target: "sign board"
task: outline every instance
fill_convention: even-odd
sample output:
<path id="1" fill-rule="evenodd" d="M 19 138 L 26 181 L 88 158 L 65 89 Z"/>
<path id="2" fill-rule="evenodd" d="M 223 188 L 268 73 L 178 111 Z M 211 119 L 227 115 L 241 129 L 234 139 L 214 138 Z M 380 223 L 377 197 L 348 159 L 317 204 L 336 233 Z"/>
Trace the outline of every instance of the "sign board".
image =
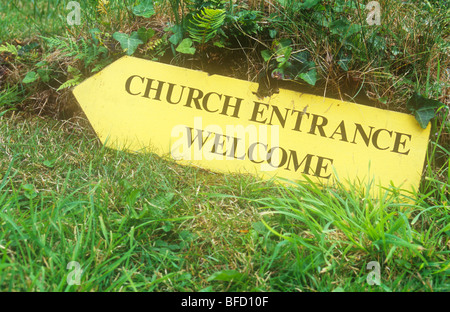
<path id="1" fill-rule="evenodd" d="M 183 163 L 221 172 L 253 173 L 263 178 L 280 177 L 292 180 L 301 180 L 307 177 L 326 184 L 336 179 L 366 181 L 373 178 L 381 186 L 395 185 L 410 190 L 419 187 L 430 130 L 421 128 L 412 116 L 328 98 L 285 90 L 266 98 L 258 98 L 255 94 L 259 86 L 254 83 L 126 56 L 118 60 L 74 89 L 75 95 L 102 143 L 113 148 L 139 152 L 154 152 L 161 156 L 167 155 Z"/>

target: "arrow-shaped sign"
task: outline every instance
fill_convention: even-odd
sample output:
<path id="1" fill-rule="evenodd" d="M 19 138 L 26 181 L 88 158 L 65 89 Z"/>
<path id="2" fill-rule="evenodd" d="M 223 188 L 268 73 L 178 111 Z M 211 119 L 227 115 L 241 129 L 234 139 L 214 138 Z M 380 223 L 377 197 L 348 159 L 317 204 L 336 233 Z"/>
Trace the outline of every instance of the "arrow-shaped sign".
<path id="1" fill-rule="evenodd" d="M 338 176 L 341 180 L 364 181 L 374 178 L 376 183 L 387 187 L 392 184 L 410 190 L 419 186 L 430 131 L 430 127 L 424 130 L 418 125 L 413 116 L 332 99 L 284 90 L 270 97 L 260 99 L 256 94 L 258 84 L 131 57 L 123 57 L 75 88 L 74 93 L 101 141 L 109 147 L 138 152 L 154 152 L 161 156 L 168 155 L 183 163 L 223 172 L 249 172 L 265 178 L 276 176 L 296 180 L 306 177 L 328 183 Z"/>

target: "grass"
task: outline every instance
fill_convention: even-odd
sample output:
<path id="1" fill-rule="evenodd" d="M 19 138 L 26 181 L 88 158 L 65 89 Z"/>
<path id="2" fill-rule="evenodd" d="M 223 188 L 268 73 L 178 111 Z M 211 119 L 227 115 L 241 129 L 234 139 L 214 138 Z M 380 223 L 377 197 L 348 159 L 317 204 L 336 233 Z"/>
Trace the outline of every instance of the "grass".
<path id="1" fill-rule="evenodd" d="M 68 290 L 66 264 L 73 259 L 81 263 L 84 271 L 82 291 L 119 289 L 132 290 L 136 287 L 140 290 L 178 290 L 193 287 L 187 277 L 187 259 L 180 256 L 180 250 L 189 251 L 196 235 L 196 229 L 186 224 L 197 218 L 203 220 L 209 214 L 207 206 L 203 213 L 192 215 L 190 195 L 193 191 L 190 185 L 182 185 L 178 168 L 168 169 L 166 162 L 150 156 L 134 155 L 103 149 L 92 136 L 80 140 L 81 130 L 69 132 L 62 136 L 59 128 L 43 133 L 42 121 L 36 121 L 31 124 L 22 122 L 16 124 L 2 123 L 2 134 L 6 130 L 9 135 L 3 139 L 21 144 L 5 143 L 6 153 L 12 155 L 10 163 L 2 161 L 2 168 L 8 166 L 2 187 L 10 190 L 2 201 L 2 234 L 1 241 L 3 255 L 2 266 L 2 288 L 10 290 Z M 181 282 L 175 285 L 159 285 L 167 274 L 171 284 Z M 198 171 L 189 168 L 180 174 L 198 175 Z M 56 155 L 51 146 L 59 147 Z M 195 249 L 202 248 L 200 243 Z"/>
<path id="2" fill-rule="evenodd" d="M 247 176 L 220 175 L 190 167 L 184 167 L 153 155 L 134 155 L 103 148 L 91 132 L 80 126 L 36 118 L 24 120 L 20 114 L 1 118 L 0 132 L 2 141 L 0 215 L 0 288 L 5 291 L 326 291 L 445 291 L 449 289 L 449 204 L 429 205 L 425 197 L 412 204 L 403 204 L 395 192 L 386 192 L 379 201 L 357 191 L 336 187 L 325 192 L 313 184 L 296 184 L 283 187 Z M 366 264 L 377 260 L 382 266 L 382 286 L 368 286 Z M 72 270 L 66 269 L 70 260 L 79 262 L 83 271 L 80 285 L 68 285 L 67 279 Z"/>
<path id="3" fill-rule="evenodd" d="M 379 200 L 374 200 L 368 192 L 361 194 L 357 186 L 349 191 L 340 186 L 325 193 L 321 189 L 311 183 L 304 185 L 294 185 L 281 189 L 278 198 L 270 197 L 256 200 L 270 214 L 277 214 L 289 220 L 288 227 L 286 222 L 270 227 L 271 231 L 296 246 L 303 246 L 302 251 L 293 267 L 297 270 L 305 265 L 299 265 L 309 257 L 314 259 L 314 265 L 310 265 L 311 276 L 308 285 L 319 284 L 314 268 L 324 275 L 339 276 L 339 272 L 353 271 L 357 277 L 353 282 L 341 287 L 345 290 L 358 290 L 364 283 L 365 274 L 358 275 L 365 271 L 352 264 L 361 262 L 366 263 L 373 261 L 380 263 L 383 269 L 381 289 L 389 291 L 416 291 L 420 289 L 430 291 L 442 291 L 448 289 L 448 283 L 443 275 L 437 274 L 448 271 L 448 229 L 448 204 L 442 204 L 430 207 L 420 202 L 409 205 L 401 201 L 395 191 L 386 191 Z M 337 282 L 330 279 L 325 278 L 330 285 Z M 433 225 L 425 230 L 424 224 Z M 372 189 L 368 185 L 367 190 Z"/>
<path id="4" fill-rule="evenodd" d="M 183 1 L 156 1 L 157 14 L 151 19 L 138 18 L 132 14 L 133 1 L 112 1 L 104 8 L 95 0 L 82 2 L 84 23 L 78 27 L 66 27 L 66 1 L 16 1 L 1 2 L 0 43 L 14 45 L 0 54 L 0 291 L 396 291 L 450 291 L 449 162 L 450 126 L 448 116 L 448 31 L 444 1 L 432 1 L 419 7 L 412 2 L 380 1 L 388 22 L 377 28 L 365 27 L 362 12 L 346 10 L 339 2 L 326 14 L 328 18 L 347 18 L 365 34 L 346 37 L 327 26 L 318 26 L 309 11 L 294 9 L 295 2 L 286 1 L 287 8 L 274 1 L 248 1 L 230 9 L 228 0 L 221 4 L 228 14 L 257 10 L 263 11 L 261 20 L 249 14 L 238 30 L 225 23 L 222 30 L 233 39 L 217 36 L 191 56 L 174 53 L 169 40 L 175 31 L 169 28 L 184 18 L 180 9 L 189 10 Z M 293 50 L 307 50 L 315 63 L 319 79 L 315 89 L 295 80 L 293 87 L 354 101 L 362 94 L 377 101 L 369 104 L 394 110 L 406 111 L 405 104 L 413 90 L 446 104 L 432 121 L 432 132 L 421 187 L 406 203 L 397 189 L 390 189 L 373 199 L 370 185 L 348 189 L 339 184 L 325 188 L 308 182 L 280 184 L 245 175 L 226 175 L 179 165 L 169 159 L 151 154 L 130 154 L 104 148 L 80 112 L 63 113 L 76 107 L 68 89 L 57 90 L 64 82 L 74 78 L 84 79 L 106 64 L 123 55 L 119 45 L 111 39 L 112 33 L 137 31 L 141 27 L 155 29 L 154 38 L 136 51 L 137 56 L 194 68 L 211 68 L 213 63 L 229 68 L 228 75 L 255 81 L 271 68 L 261 58 L 260 51 L 272 48 L 279 38 L 290 39 Z M 374 260 L 380 264 L 381 285 L 370 285 L 367 279 L 372 270 L 366 266 Z M 345 72 L 337 62 L 344 47 L 353 56 Z M 78 262 L 82 271 L 79 285 L 68 283 L 77 271 L 71 261 Z M 40 76 L 34 83 L 23 83 L 23 79 L 32 70 Z M 428 16 L 432 16 L 435 27 L 428 31 L 425 25 Z M 95 27 L 99 30 L 98 44 L 89 31 Z M 287 81 L 269 81 L 290 87 Z M 107 56 L 99 52 L 100 47 L 107 49 Z M 231 45 L 219 49 L 214 43 Z M 42 37 L 52 38 L 54 46 Z"/>

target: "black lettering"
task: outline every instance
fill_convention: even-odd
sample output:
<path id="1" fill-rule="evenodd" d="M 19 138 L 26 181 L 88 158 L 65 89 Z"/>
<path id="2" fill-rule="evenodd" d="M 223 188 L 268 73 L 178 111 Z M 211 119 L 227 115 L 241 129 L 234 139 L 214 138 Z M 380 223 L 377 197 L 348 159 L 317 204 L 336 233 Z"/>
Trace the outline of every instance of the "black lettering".
<path id="1" fill-rule="evenodd" d="M 325 137 L 327 137 L 323 128 L 328 122 L 327 118 L 324 117 L 319 115 L 313 114 L 313 119 L 312 119 L 310 131 L 307 133 L 315 135 L 316 129 L 318 129 L 320 133 L 320 136 Z M 318 119 L 321 118 L 322 118 L 322 120 L 321 124 L 318 124 Z"/>
<path id="2" fill-rule="evenodd" d="M 267 120 L 267 117 L 265 120 L 261 121 L 262 120 L 257 120 L 258 115 L 260 115 L 262 118 L 264 111 L 264 109 L 259 110 L 260 105 L 263 105 L 267 107 L 265 108 L 269 108 L 269 105 L 264 103 L 254 101 L 254 108 L 252 114 L 252 118 L 251 116 L 250 121 L 252 121 L 264 124 Z"/>
<path id="3" fill-rule="evenodd" d="M 390 137 L 392 137 L 392 131 L 388 131 L 387 129 L 379 129 L 375 131 L 372 138 L 372 143 L 374 146 L 376 148 L 380 150 L 385 150 L 389 149 L 389 146 L 385 148 L 383 148 L 379 147 L 378 140 L 379 134 L 383 131 L 385 131 L 389 133 Z"/>
<path id="4" fill-rule="evenodd" d="M 284 169 L 292 171 L 290 168 L 291 160 L 292 160 L 294 167 L 294 171 L 297 172 L 297 170 L 301 167 L 304 162 L 305 164 L 304 168 L 303 173 L 310 175 L 309 171 L 311 166 L 311 162 L 313 156 L 315 156 L 311 154 L 307 154 L 301 162 L 300 164 L 298 163 L 297 152 L 293 150 L 289 150 L 289 153 L 290 151 L 287 167 Z"/>
<path id="5" fill-rule="evenodd" d="M 321 173 L 322 169 L 326 170 L 324 171 L 326 172 L 328 168 L 328 165 L 332 165 L 333 163 L 333 159 L 318 156 L 317 166 L 316 167 L 315 176 L 319 177 L 320 178 L 329 179 L 331 175 L 331 173 L 327 176 L 322 176 Z M 324 160 L 328 160 L 329 162 L 329 164 L 324 165 Z"/>
<path id="6" fill-rule="evenodd" d="M 195 129 L 188 127 L 186 127 L 187 131 L 188 144 L 188 148 L 190 148 L 194 143 L 196 140 L 198 143 L 198 150 L 201 150 L 205 143 L 209 138 L 211 134 L 211 132 L 209 132 L 207 137 L 204 140 L 203 137 L 203 130 L 199 129 Z M 193 131 L 196 130 L 197 134 L 193 139 Z"/>
<path id="7" fill-rule="evenodd" d="M 258 144 L 260 144 L 264 146 L 266 151 L 267 151 L 267 145 L 260 142 L 255 142 L 249 146 L 248 152 L 249 160 L 253 162 L 258 164 L 263 162 L 263 160 L 259 161 L 254 160 L 255 158 L 253 156 L 253 152 L 255 148 Z"/>
<path id="8" fill-rule="evenodd" d="M 223 151 L 223 147 L 225 143 L 225 139 L 221 140 L 221 136 L 223 138 L 225 138 L 225 136 L 221 134 L 215 133 L 215 136 L 213 146 L 211 150 L 211 153 L 215 153 L 216 154 L 225 156 L 226 155 L 226 151 Z M 217 149 L 218 148 L 222 147 L 222 152 L 218 152 Z"/>
<path id="9" fill-rule="evenodd" d="M 215 92 L 208 92 L 203 98 L 203 109 L 207 111 L 208 112 L 213 113 L 218 111 L 219 109 L 214 110 L 210 110 L 208 107 L 208 103 L 209 97 L 213 94 L 217 95 L 220 98 L 218 99 L 222 99 L 222 95 L 219 94 Z"/>
<path id="10" fill-rule="evenodd" d="M 134 78 L 140 78 L 143 84 L 145 78 L 142 77 L 138 75 L 131 75 L 127 80 L 125 86 L 125 90 L 131 95 L 140 95 L 141 92 L 137 93 L 132 93 L 130 89 L 131 89 L 131 83 Z"/>
<path id="11" fill-rule="evenodd" d="M 341 141 L 343 141 L 348 142 L 347 137 L 345 125 L 344 121 L 341 121 L 341 122 L 334 132 L 331 136 L 330 138 L 333 139 L 334 135 L 337 134 L 341 136 L 340 142 Z M 340 130 L 339 132 L 337 131 Z"/>
<path id="12" fill-rule="evenodd" d="M 291 114 L 297 113 L 297 116 L 295 125 L 293 129 L 291 129 L 297 131 L 301 132 L 300 128 L 303 116 L 304 115 L 306 115 L 308 119 L 310 115 L 311 114 L 302 111 L 294 110 L 293 110 Z"/>
<path id="13" fill-rule="evenodd" d="M 228 157 L 232 157 L 236 159 L 241 159 L 241 160 L 245 159 L 245 154 L 240 157 L 237 157 L 236 153 L 237 149 L 238 141 L 242 139 L 236 137 L 232 137 L 232 139 L 233 139 L 231 148 L 229 154 L 227 155 Z"/>
<path id="14" fill-rule="evenodd" d="M 162 88 L 165 82 L 159 81 L 158 82 L 158 86 L 157 88 L 153 88 L 151 87 L 154 80 L 152 79 L 147 78 L 147 82 L 146 89 L 144 93 L 143 97 L 148 98 L 151 90 L 155 90 L 156 92 L 155 97 L 152 99 L 160 101 L 161 91 L 162 93 Z"/>
<path id="15" fill-rule="evenodd" d="M 188 88 L 190 89 L 189 92 L 186 104 L 183 106 L 190 107 L 192 102 L 193 100 L 195 104 L 195 108 L 201 110 L 201 106 L 199 100 L 203 97 L 203 93 L 201 90 L 193 88 Z M 194 92 L 197 92 L 197 94 L 194 98 Z"/>
<path id="16" fill-rule="evenodd" d="M 276 106 L 272 106 L 273 109 L 271 115 L 269 123 L 269 125 L 272 125 L 272 122 L 274 114 L 276 115 L 279 122 L 282 127 L 284 128 L 286 123 L 288 112 L 289 114 L 290 109 L 286 108 L 285 107 L 286 112 L 284 118 L 282 115 L 279 108 Z"/>
<path id="17" fill-rule="evenodd" d="M 180 103 L 181 100 L 184 92 L 185 86 L 181 86 L 182 89 L 181 90 L 180 95 L 178 101 L 174 102 L 172 98 L 173 88 L 174 90 L 175 84 L 169 83 L 168 82 L 169 86 L 167 93 L 166 100 L 171 104 L 176 104 Z"/>
<path id="18" fill-rule="evenodd" d="M 267 156 L 268 156 L 267 160 L 270 165 L 275 168 L 279 168 L 283 166 L 286 163 L 287 159 L 287 153 L 283 148 L 276 146 L 277 147 L 273 147 L 268 151 Z M 282 155 L 281 159 L 277 165 L 272 164 L 272 160 L 273 154 L 276 149 L 278 149 L 280 150 Z"/>
<path id="19" fill-rule="evenodd" d="M 394 146 L 391 152 L 407 155 L 409 154 L 410 149 L 406 150 L 408 151 L 401 152 L 399 151 L 400 145 L 405 149 L 406 147 L 406 139 L 402 141 L 402 136 L 405 136 L 410 139 L 408 140 L 411 141 L 412 136 L 409 134 L 402 133 L 396 132 L 395 140 L 394 142 Z"/>
<path id="20" fill-rule="evenodd" d="M 356 144 L 356 136 L 358 132 L 359 132 L 367 147 L 369 146 L 370 140 L 372 134 L 372 130 L 375 128 L 370 126 L 369 125 L 370 131 L 369 135 L 367 135 L 363 128 L 360 124 L 355 123 L 355 127 L 356 125 L 353 141 L 350 143 Z"/>
<path id="21" fill-rule="evenodd" d="M 227 112 L 229 107 L 233 107 L 234 108 L 234 112 L 232 116 L 231 117 L 239 118 L 238 117 L 239 111 L 241 103 L 242 103 L 243 99 L 239 98 L 236 98 L 236 105 L 230 105 L 230 101 L 231 97 L 227 95 L 225 95 L 225 100 L 223 108 L 221 113 L 220 114 L 227 116 L 228 116 Z"/>

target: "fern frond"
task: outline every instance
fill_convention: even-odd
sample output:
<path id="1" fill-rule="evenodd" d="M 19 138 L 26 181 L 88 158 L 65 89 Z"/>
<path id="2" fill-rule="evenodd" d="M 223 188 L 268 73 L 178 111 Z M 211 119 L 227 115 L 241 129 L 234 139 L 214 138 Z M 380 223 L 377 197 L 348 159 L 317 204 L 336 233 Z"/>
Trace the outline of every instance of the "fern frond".
<path id="1" fill-rule="evenodd" d="M 108 49 L 102 46 L 100 47 L 95 44 L 90 40 L 83 39 L 83 38 L 76 41 L 70 38 L 56 37 L 50 38 L 42 37 L 49 45 L 52 49 L 60 51 L 63 57 L 73 57 L 77 60 L 81 60 L 84 61 L 85 69 L 100 58 L 100 56 L 106 56 L 108 53 Z"/>
<path id="2" fill-rule="evenodd" d="M 191 22 L 191 26 L 188 27 L 188 31 L 190 36 L 192 40 L 197 42 L 203 44 L 210 40 L 215 36 L 217 32 L 224 23 L 226 16 L 224 10 L 218 9 L 205 8 L 200 12 L 193 16 Z"/>
<path id="3" fill-rule="evenodd" d="M 77 85 L 81 82 L 82 79 L 81 75 L 68 80 L 61 85 L 57 90 L 58 91 L 59 91 L 63 89 L 73 87 Z"/>
<path id="4" fill-rule="evenodd" d="M 98 13 L 106 15 L 108 14 L 108 10 L 109 2 L 108 0 L 99 0 L 98 2 L 97 9 Z"/>
<path id="5" fill-rule="evenodd" d="M 18 50 L 14 45 L 7 43 L 3 44 L 5 45 L 0 46 L 0 53 L 5 52 L 11 53 L 12 54 L 16 56 L 18 55 Z"/>
<path id="6" fill-rule="evenodd" d="M 68 57 L 78 56 L 81 54 L 81 50 L 78 46 L 76 42 L 74 40 L 68 39 L 61 37 L 56 37 L 50 38 L 46 37 L 42 37 L 49 45 L 51 49 L 52 48 L 61 52 L 62 52 L 63 56 Z"/>

